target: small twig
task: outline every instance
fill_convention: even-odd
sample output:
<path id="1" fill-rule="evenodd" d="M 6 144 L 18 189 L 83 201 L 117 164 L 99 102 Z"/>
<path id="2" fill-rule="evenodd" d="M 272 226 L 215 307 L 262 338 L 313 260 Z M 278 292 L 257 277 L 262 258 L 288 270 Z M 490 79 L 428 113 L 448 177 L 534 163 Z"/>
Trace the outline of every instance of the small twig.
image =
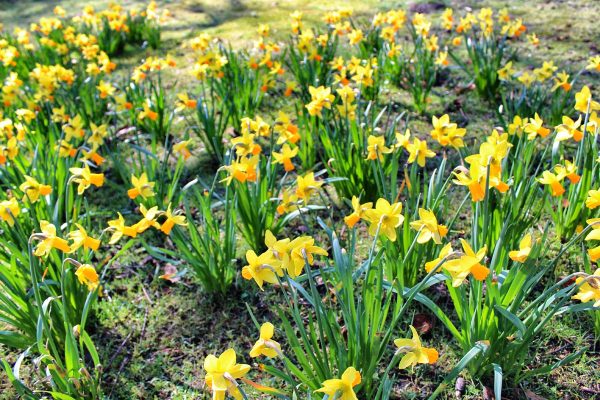
<path id="1" fill-rule="evenodd" d="M 142 284 L 142 288 L 144 295 L 150 304 L 151 305 L 153 305 L 153 302 L 149 296 L 144 286 Z"/>
<path id="2" fill-rule="evenodd" d="M 147 323 L 148 312 L 148 308 L 146 308 L 145 311 L 143 323 L 142 328 L 139 339 L 139 342 L 137 343 L 141 343 L 145 335 Z"/>
<path id="3" fill-rule="evenodd" d="M 113 355 L 109 361 L 107 365 L 107 369 L 111 366 L 115 359 L 120 353 L 126 344 L 129 340 L 132 335 L 132 332 L 130 332 L 122 342 L 119 346 L 116 351 Z"/>

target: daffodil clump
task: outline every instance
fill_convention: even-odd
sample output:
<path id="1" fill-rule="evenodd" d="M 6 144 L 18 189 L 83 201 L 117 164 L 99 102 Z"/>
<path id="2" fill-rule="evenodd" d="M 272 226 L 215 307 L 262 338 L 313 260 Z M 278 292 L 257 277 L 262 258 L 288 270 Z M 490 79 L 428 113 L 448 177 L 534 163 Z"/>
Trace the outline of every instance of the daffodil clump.
<path id="1" fill-rule="evenodd" d="M 544 50 L 544 41 L 506 10 L 479 9 L 462 12 L 448 8 L 429 14 L 394 8 L 365 19 L 349 9 L 329 10 L 319 19 L 299 11 L 291 12 L 285 41 L 267 24 L 258 24 L 250 47 L 239 50 L 204 31 L 185 40 L 183 60 L 161 50 L 161 26 L 172 17 L 153 1 L 139 9 L 113 4 L 99 11 L 88 5 L 74 15 L 60 6 L 29 26 L 0 32 L 0 345 L 23 352 L 13 367 L 3 358 L 0 365 L 20 397 L 31 399 L 101 399 L 107 394 L 101 377 L 111 365 L 102 359 L 88 331 L 103 340 L 94 312 L 113 298 L 111 271 L 120 257 L 145 251 L 158 267 L 146 282 L 168 286 L 182 282 L 216 304 L 242 298 L 258 333 L 251 341 L 239 340 L 203 358 L 204 387 L 213 399 L 247 399 L 262 393 L 282 399 L 390 399 L 399 379 L 419 369 L 415 379 L 447 374 L 428 395 L 436 399 L 462 373 L 478 385 L 493 382 L 495 397 L 507 397 L 503 389 L 534 384 L 532 376 L 549 373 L 583 355 L 585 348 L 541 367 L 533 345 L 551 322 L 575 312 L 588 312 L 600 333 L 600 162 L 598 145 L 600 101 L 589 75 L 600 73 L 600 55 L 592 55 L 578 71 L 546 58 L 531 66 L 520 63 L 515 42 L 535 54 Z M 469 124 L 469 110 L 460 100 L 471 91 L 485 101 L 486 119 L 479 125 Z M 120 53 L 146 49 L 128 68 L 120 64 Z M 454 366 L 445 350 L 451 346 L 460 359 Z M 438 322 L 418 324 L 417 311 Z M 27 380 L 20 369 L 32 359 Z M 245 344 L 248 354 L 235 353 Z"/>

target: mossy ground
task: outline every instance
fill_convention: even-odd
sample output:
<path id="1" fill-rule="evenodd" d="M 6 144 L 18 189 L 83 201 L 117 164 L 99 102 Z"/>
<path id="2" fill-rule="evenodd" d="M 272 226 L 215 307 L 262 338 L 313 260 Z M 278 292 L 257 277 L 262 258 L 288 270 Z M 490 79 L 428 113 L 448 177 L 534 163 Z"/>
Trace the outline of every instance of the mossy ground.
<path id="1" fill-rule="evenodd" d="M 255 339 L 256 331 L 246 308 L 248 303 L 259 317 L 266 319 L 278 308 L 277 297 L 271 292 L 258 293 L 253 285 L 239 281 L 236 289 L 225 299 L 206 295 L 190 276 L 175 284 L 157 278 L 164 265 L 149 258 L 141 248 L 136 248 L 112 266 L 106 275 L 105 296 L 96 308 L 93 336 L 104 363 L 105 375 L 103 384 L 105 395 L 112 399 L 190 399 L 209 398 L 203 387 L 202 361 L 207 354 L 220 352 L 230 345 L 241 351 L 249 348 Z M 193 57 L 180 46 L 182 41 L 204 31 L 230 42 L 236 47 L 248 46 L 255 37 L 255 29 L 259 23 L 269 23 L 276 37 L 284 39 L 288 30 L 288 15 L 295 9 L 305 11 L 305 21 L 316 23 L 324 11 L 346 6 L 352 7 L 360 18 L 368 18 L 377 11 L 395 7 L 401 2 L 364 1 L 266 0 L 184 1 L 159 1 L 159 6 L 172 10 L 173 18 L 165 27 L 161 52 L 170 52 L 184 65 L 190 65 Z M 459 9 L 491 6 L 497 9 L 508 5 L 512 14 L 522 18 L 530 30 L 537 33 L 542 42 L 537 49 L 523 44 L 516 54 L 519 65 L 538 65 L 544 60 L 553 60 L 560 67 L 578 71 L 589 56 L 598 53 L 600 3 L 594 0 L 509 2 L 501 1 L 456 1 L 436 2 Z M 600 397 L 599 346 L 593 335 L 591 318 L 587 315 L 558 317 L 531 348 L 533 366 L 553 362 L 582 347 L 589 347 L 588 352 L 574 364 L 562 368 L 545 377 L 525 382 L 521 389 L 549 399 L 587 399 Z M 471 92 L 462 90 L 464 79 L 458 80 L 458 72 L 452 72 L 447 84 L 434 90 L 429 112 L 437 115 L 447 112 L 474 135 L 490 131 L 494 113 Z M 401 376 L 396 389 L 399 398 L 421 398 L 432 391 L 460 357 L 449 335 L 439 323 L 425 339 L 439 349 L 442 356 L 437 366 L 417 369 L 415 373 Z M 79 9 L 88 3 L 101 10 L 109 1 L 0 1 L 0 20 L 8 28 L 17 25 L 23 26 L 51 12 L 58 3 L 68 10 Z M 127 71 L 151 50 L 127 48 L 125 54 L 116 59 L 122 71 Z M 419 132 L 429 132 L 429 116 L 415 116 L 412 129 Z M 466 398 L 482 398 L 482 387 L 467 380 Z M 2 375 L 0 381 L 0 399 L 14 399 L 15 395 Z M 576 253 L 556 275 L 563 274 L 581 261 Z M 193 91 L 191 80 L 172 78 L 175 86 Z M 410 103 L 410 96 L 394 93 L 393 97 L 401 104 Z M 124 7 L 141 6 L 142 1 L 122 1 Z M 0 347 L 11 362 L 17 356 Z M 522 390 L 506 398 L 524 398 Z M 452 398 L 454 390 L 450 387 L 445 396 Z M 203 162 L 192 168 L 208 169 Z M 420 6 L 427 12 L 437 7 Z M 592 89 L 598 92 L 598 80 Z"/>

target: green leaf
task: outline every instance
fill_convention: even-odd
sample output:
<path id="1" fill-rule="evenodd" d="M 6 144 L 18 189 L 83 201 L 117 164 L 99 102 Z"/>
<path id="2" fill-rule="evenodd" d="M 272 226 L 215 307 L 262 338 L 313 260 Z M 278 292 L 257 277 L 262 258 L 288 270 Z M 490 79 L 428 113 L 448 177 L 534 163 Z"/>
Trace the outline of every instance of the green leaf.
<path id="1" fill-rule="evenodd" d="M 527 328 L 523 322 L 514 314 L 502 307 L 498 305 L 494 305 L 494 309 L 507 319 L 518 329 L 519 333 L 519 338 L 522 338 L 525 333 L 527 330 Z"/>

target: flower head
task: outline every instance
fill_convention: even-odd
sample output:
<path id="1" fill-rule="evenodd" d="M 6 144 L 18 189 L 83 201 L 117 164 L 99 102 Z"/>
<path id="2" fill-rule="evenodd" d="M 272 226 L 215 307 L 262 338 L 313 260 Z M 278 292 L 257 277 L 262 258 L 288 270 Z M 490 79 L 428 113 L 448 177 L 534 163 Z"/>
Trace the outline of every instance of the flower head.
<path id="1" fill-rule="evenodd" d="M 254 345 L 250 352 L 250 356 L 254 358 L 263 355 L 270 358 L 274 358 L 278 356 L 281 352 L 281 345 L 272 339 L 274 334 L 274 326 L 269 322 L 265 322 L 260 328 L 260 336 L 258 340 Z"/>
<path id="2" fill-rule="evenodd" d="M 97 272 L 94 267 L 89 264 L 81 264 L 75 272 L 79 282 L 86 285 L 89 291 L 95 290 L 99 285 L 99 277 Z"/>
<path id="3" fill-rule="evenodd" d="M 330 379 L 323 382 L 321 388 L 316 391 L 326 394 L 332 399 L 334 398 L 340 400 L 357 400 L 357 397 L 354 391 L 354 387 L 361 383 L 361 375 L 354 367 L 348 367 L 339 379 Z"/>
<path id="4" fill-rule="evenodd" d="M 213 393 L 213 399 L 224 399 L 227 392 L 235 398 L 241 398 L 241 394 L 238 389 L 235 380 L 243 377 L 249 372 L 250 366 L 246 364 L 238 364 L 236 361 L 236 354 L 234 349 L 228 349 L 219 356 L 218 358 L 212 354 L 207 356 L 204 362 L 204 368 L 206 372 L 205 380 L 206 384 Z"/>
<path id="5" fill-rule="evenodd" d="M 429 348 L 422 346 L 419 336 L 416 330 L 413 326 L 409 326 L 412 333 L 412 339 L 398 339 L 394 340 L 394 343 L 398 349 L 397 351 L 401 353 L 406 353 L 401 360 L 399 364 L 399 369 L 405 369 L 410 366 L 414 367 L 418 364 L 434 364 L 437 360 L 439 356 L 437 351 L 433 348 Z"/>
<path id="6" fill-rule="evenodd" d="M 52 224 L 45 220 L 41 220 L 40 225 L 41 233 L 35 234 L 41 240 L 38 244 L 35 249 L 34 254 L 39 257 L 44 257 L 48 256 L 51 250 L 55 248 L 65 253 L 69 253 L 71 249 L 66 240 L 61 238 L 57 236 L 56 231 L 56 227 Z"/>
<path id="7" fill-rule="evenodd" d="M 521 240 L 519 244 L 519 250 L 514 250 L 509 252 L 509 256 L 511 260 L 516 261 L 521 263 L 525 262 L 529 255 L 531 251 L 532 247 L 532 235 L 528 232 Z"/>
<path id="8" fill-rule="evenodd" d="M 38 201 L 40 197 L 46 196 L 52 192 L 52 188 L 48 185 L 40 184 L 35 178 L 25 175 L 25 181 L 18 187 L 24 194 L 22 201 L 26 203 L 27 199 L 30 203 L 34 203 Z"/>
<path id="9" fill-rule="evenodd" d="M 155 185 L 155 182 L 151 182 L 149 181 L 146 173 L 144 172 L 138 177 L 131 175 L 131 181 L 133 188 L 129 189 L 127 193 L 130 199 L 134 199 L 140 196 L 144 199 L 155 196 L 153 189 Z"/>
<path id="10" fill-rule="evenodd" d="M 487 248 L 485 246 L 475 253 L 469 244 L 464 239 L 460 239 L 463 250 L 463 255 L 456 259 L 449 260 L 442 265 L 442 268 L 448 272 L 452 279 L 452 287 L 459 287 L 470 273 L 476 280 L 481 281 L 485 280 L 490 271 L 488 268 L 481 264 L 481 262 L 485 256 Z"/>
<path id="11" fill-rule="evenodd" d="M 364 211 L 365 219 L 370 222 L 369 234 L 375 235 L 378 229 L 381 235 L 386 237 L 392 241 L 396 241 L 396 228 L 402 224 L 404 220 L 404 216 L 401 214 L 402 210 L 402 203 L 399 202 L 391 204 L 384 198 L 379 198 L 376 203 L 375 208 Z"/>
<path id="12" fill-rule="evenodd" d="M 441 240 L 449 232 L 445 225 L 438 224 L 437 220 L 433 212 L 419 207 L 419 217 L 421 218 L 410 223 L 411 227 L 419 232 L 417 239 L 417 242 L 421 244 L 426 243 L 432 239 L 437 244 L 441 244 Z"/>
<path id="13" fill-rule="evenodd" d="M 97 187 L 101 187 L 104 183 L 104 175 L 101 173 L 92 173 L 89 167 L 86 163 L 83 168 L 70 168 L 69 170 L 72 174 L 70 180 L 78 184 L 78 194 L 80 195 L 84 193 L 86 189 L 93 185 Z"/>

